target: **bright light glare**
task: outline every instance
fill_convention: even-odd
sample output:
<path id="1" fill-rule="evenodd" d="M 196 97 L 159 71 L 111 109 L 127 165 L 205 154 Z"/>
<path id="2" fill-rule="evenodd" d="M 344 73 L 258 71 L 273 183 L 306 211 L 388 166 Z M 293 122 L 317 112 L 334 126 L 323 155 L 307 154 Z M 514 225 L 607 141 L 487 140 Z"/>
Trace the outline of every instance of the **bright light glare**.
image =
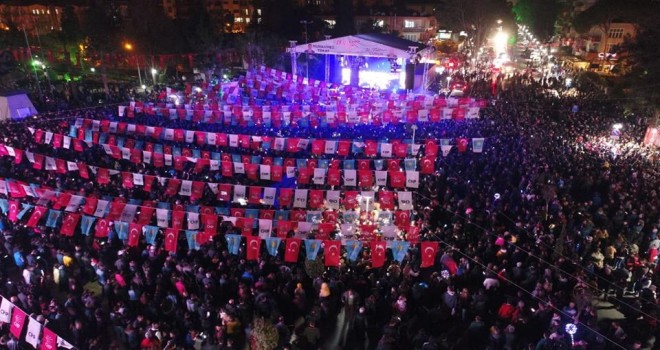
<path id="1" fill-rule="evenodd" d="M 202 90 L 200 87 L 196 87 L 195 90 L 195 91 L 199 93 L 203 91 Z"/>
<path id="2" fill-rule="evenodd" d="M 375 87 L 379 89 L 384 89 L 389 86 L 391 81 L 396 80 L 398 75 L 397 73 L 384 72 L 372 71 L 359 71 L 360 80 L 360 84 L 367 84 L 371 87 Z M 342 68 L 342 84 L 350 84 L 351 76 L 351 68 Z"/>
<path id="3" fill-rule="evenodd" d="M 157 70 L 154 68 L 151 69 L 151 74 L 155 75 L 156 73 L 157 75 Z"/>
<path id="4" fill-rule="evenodd" d="M 493 38 L 493 45 L 496 55 L 498 55 L 502 53 L 505 53 L 507 49 L 508 35 L 506 32 L 500 31 Z"/>
<path id="5" fill-rule="evenodd" d="M 615 130 L 619 130 L 623 128 L 623 125 L 621 123 L 617 123 L 615 124 L 611 127 Z"/>

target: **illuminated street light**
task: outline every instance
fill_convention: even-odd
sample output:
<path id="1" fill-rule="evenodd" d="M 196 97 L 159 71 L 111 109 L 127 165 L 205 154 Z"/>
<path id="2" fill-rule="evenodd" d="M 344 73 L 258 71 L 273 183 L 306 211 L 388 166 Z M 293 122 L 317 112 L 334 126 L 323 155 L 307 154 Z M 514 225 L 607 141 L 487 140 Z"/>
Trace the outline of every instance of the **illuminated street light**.
<path id="1" fill-rule="evenodd" d="M 94 67 L 91 67 L 90 70 L 93 74 L 95 71 L 96 71 Z"/>
<path id="2" fill-rule="evenodd" d="M 154 86 L 156 83 L 156 76 L 158 72 L 155 68 L 151 68 L 151 72 L 153 80 Z"/>
<path id="3" fill-rule="evenodd" d="M 623 128 L 623 125 L 621 123 L 617 123 L 615 124 L 611 127 L 615 130 L 619 130 Z"/>

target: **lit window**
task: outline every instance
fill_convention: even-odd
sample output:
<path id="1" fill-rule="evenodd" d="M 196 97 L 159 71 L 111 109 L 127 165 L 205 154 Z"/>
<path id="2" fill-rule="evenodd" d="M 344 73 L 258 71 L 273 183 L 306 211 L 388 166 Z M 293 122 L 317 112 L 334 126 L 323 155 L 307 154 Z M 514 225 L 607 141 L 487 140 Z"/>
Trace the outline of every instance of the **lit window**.
<path id="1" fill-rule="evenodd" d="M 257 9 L 257 13 L 260 17 L 262 13 L 261 10 L 261 9 Z"/>
<path id="2" fill-rule="evenodd" d="M 245 14 L 246 16 L 250 13 L 248 13 L 248 9 L 245 9 Z"/>
<path id="3" fill-rule="evenodd" d="M 57 9 L 55 9 L 55 13 L 58 14 L 59 14 L 59 10 Z"/>
<path id="4" fill-rule="evenodd" d="M 47 10 L 46 13 L 49 14 L 50 14 L 50 10 Z"/>
<path id="5" fill-rule="evenodd" d="M 249 17 L 245 19 L 246 23 L 250 23 L 250 18 Z"/>
<path id="6" fill-rule="evenodd" d="M 608 33 L 609 38 L 611 38 L 618 39 L 623 37 L 624 31 L 622 28 L 615 28 L 609 30 L 609 35 Z"/>
<path id="7" fill-rule="evenodd" d="M 384 20 L 380 19 L 382 20 L 377 20 L 374 24 L 374 26 L 382 28 L 384 27 Z"/>
<path id="8" fill-rule="evenodd" d="M 404 28 L 415 28 L 415 22 L 410 20 L 404 20 Z"/>
<path id="9" fill-rule="evenodd" d="M 236 17 L 235 20 L 235 22 L 240 23 L 242 23 L 244 19 L 241 17 Z"/>

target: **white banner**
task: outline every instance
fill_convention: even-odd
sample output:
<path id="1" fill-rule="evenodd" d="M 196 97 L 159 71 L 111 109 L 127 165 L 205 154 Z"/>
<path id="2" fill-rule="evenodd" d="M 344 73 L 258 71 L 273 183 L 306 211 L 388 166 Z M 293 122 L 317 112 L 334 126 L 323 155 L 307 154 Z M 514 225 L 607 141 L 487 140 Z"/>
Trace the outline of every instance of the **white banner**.
<path id="1" fill-rule="evenodd" d="M 134 185 L 140 186 L 144 186 L 144 181 L 143 174 L 135 173 L 133 173 L 133 181 Z"/>
<path id="2" fill-rule="evenodd" d="M 45 133 L 44 143 L 46 144 L 50 144 L 52 140 L 53 136 L 53 133 L 49 131 L 48 131 L 46 132 Z"/>
<path id="3" fill-rule="evenodd" d="M 120 117 L 124 117 L 125 113 L 126 106 L 120 106 L 122 105 L 118 106 L 118 116 Z"/>
<path id="4" fill-rule="evenodd" d="M 352 224 L 341 224 L 340 226 L 340 230 L 341 234 L 343 237 L 343 239 L 350 239 L 354 238 L 355 234 L 355 226 Z"/>
<path id="5" fill-rule="evenodd" d="M 67 170 L 70 171 L 77 171 L 79 170 L 78 165 L 74 162 L 67 161 Z"/>
<path id="6" fill-rule="evenodd" d="M 234 167 L 234 173 L 239 174 L 245 174 L 245 170 L 244 163 L 236 162 L 233 163 Z"/>
<path id="7" fill-rule="evenodd" d="M 187 224 L 188 230 L 198 230 L 200 221 L 199 220 L 199 213 L 189 212 L 187 212 Z"/>
<path id="8" fill-rule="evenodd" d="M 309 139 L 303 138 L 302 138 L 298 140 L 298 145 L 296 146 L 300 149 L 304 150 L 308 147 L 309 143 Z"/>
<path id="9" fill-rule="evenodd" d="M 192 181 L 188 180 L 182 180 L 181 189 L 180 187 L 179 195 L 184 196 L 191 196 L 192 186 Z"/>
<path id="10" fill-rule="evenodd" d="M 482 138 L 473 138 L 472 141 L 472 149 L 474 153 L 481 153 L 483 152 L 484 140 L 486 139 Z"/>
<path id="11" fill-rule="evenodd" d="M 336 191 L 330 190 L 326 192 L 326 206 L 331 209 L 339 209 L 340 199 L 340 191 Z"/>
<path id="12" fill-rule="evenodd" d="M 26 331 L 25 341 L 31 345 L 36 349 L 38 345 L 40 337 L 42 326 L 38 321 L 31 317 L 28 317 L 29 319 L 27 327 L 27 333 Z"/>
<path id="13" fill-rule="evenodd" d="M 356 170 L 352 169 L 345 169 L 344 172 L 344 185 L 347 186 L 357 186 L 357 174 Z"/>
<path id="14" fill-rule="evenodd" d="M 306 208 L 307 206 L 308 189 L 296 189 L 294 193 L 294 200 L 293 207 L 296 208 Z"/>
<path id="15" fill-rule="evenodd" d="M 286 177 L 291 178 L 297 177 L 296 176 L 296 168 L 291 166 L 287 166 L 286 169 Z"/>
<path id="16" fill-rule="evenodd" d="M 276 188 L 265 187 L 264 190 L 263 196 L 263 200 L 262 200 L 264 205 L 274 205 L 274 203 L 276 195 Z"/>
<path id="17" fill-rule="evenodd" d="M 474 119 L 479 118 L 479 107 L 470 107 L 468 108 L 467 109 L 466 118 L 469 119 Z"/>
<path id="18" fill-rule="evenodd" d="M 221 161 L 217 160 L 210 159 L 212 160 L 209 161 L 210 165 L 210 170 L 213 171 L 217 171 L 220 169 Z"/>
<path id="19" fill-rule="evenodd" d="M 332 140 L 326 140 L 324 150 L 325 154 L 335 154 L 336 152 L 336 148 L 337 142 Z"/>
<path id="20" fill-rule="evenodd" d="M 165 130 L 164 139 L 168 141 L 172 141 L 174 138 L 174 129 L 166 128 Z"/>
<path id="21" fill-rule="evenodd" d="M 45 162 L 45 170 L 56 170 L 57 168 L 55 159 L 51 157 L 46 157 Z"/>
<path id="22" fill-rule="evenodd" d="M 325 184 L 325 179 L 326 169 L 320 168 L 315 168 L 312 180 L 313 184 L 317 185 L 321 185 Z"/>
<path id="23" fill-rule="evenodd" d="M 271 166 L 269 165 L 259 165 L 260 173 L 260 179 L 263 180 L 270 180 L 271 178 Z"/>
<path id="24" fill-rule="evenodd" d="M 411 188 L 419 188 L 419 172 L 415 171 L 406 171 L 406 187 Z"/>
<path id="25" fill-rule="evenodd" d="M 387 171 L 375 171 L 375 181 L 376 185 L 382 187 L 386 187 L 387 185 L 387 175 L 388 175 Z"/>
<path id="26" fill-rule="evenodd" d="M 122 150 L 121 151 L 122 159 L 126 160 L 130 160 L 131 153 L 131 149 L 124 147 L 120 149 Z"/>
<path id="27" fill-rule="evenodd" d="M 173 164 L 173 155 L 169 154 L 164 154 L 164 164 L 167 166 L 172 166 Z"/>
<path id="28" fill-rule="evenodd" d="M 442 114 L 441 119 L 452 119 L 453 108 L 443 108 L 442 110 Z"/>
<path id="29" fill-rule="evenodd" d="M 160 227 L 165 228 L 169 227 L 169 220 L 168 213 L 169 215 L 169 210 L 165 209 L 156 209 L 157 222 L 157 226 Z"/>
<path id="30" fill-rule="evenodd" d="M 143 157 L 143 162 L 150 165 L 152 157 L 152 152 L 148 151 L 142 151 Z"/>
<path id="31" fill-rule="evenodd" d="M 66 205 L 65 211 L 70 212 L 76 212 L 81 204 L 82 204 L 84 200 L 83 196 L 72 195 L 67 206 Z"/>
<path id="32" fill-rule="evenodd" d="M 272 220 L 266 219 L 259 219 L 259 224 L 258 222 L 259 230 L 259 236 L 263 239 L 269 238 L 271 236 L 272 226 Z"/>
<path id="33" fill-rule="evenodd" d="M 120 221 L 129 223 L 133 222 L 133 220 L 137 212 L 138 206 L 134 204 L 126 204 L 121 215 L 120 220 Z"/>
<path id="34" fill-rule="evenodd" d="M 100 128 L 100 121 L 98 120 L 93 120 L 92 123 L 92 131 L 94 132 L 98 132 Z"/>
<path id="35" fill-rule="evenodd" d="M 358 198 L 358 204 L 362 211 L 363 210 L 370 210 L 374 209 L 375 193 L 374 191 L 361 191 L 360 195 Z"/>
<path id="36" fill-rule="evenodd" d="M 238 135 L 234 134 L 230 134 L 229 137 L 229 146 L 232 147 L 238 147 Z"/>
<path id="37" fill-rule="evenodd" d="M 394 225 L 386 225 L 381 228 L 382 235 L 385 240 L 392 240 L 396 239 L 396 231 L 397 227 Z"/>
<path id="38" fill-rule="evenodd" d="M 412 198 L 412 193 L 407 191 L 399 191 L 401 192 L 397 192 L 398 196 L 398 206 L 400 210 L 411 210 L 413 209 Z"/>
<path id="39" fill-rule="evenodd" d="M 381 156 L 387 158 L 392 157 L 392 144 L 390 143 L 382 143 L 380 144 L 381 152 Z"/>
<path id="40" fill-rule="evenodd" d="M 234 185 L 234 187 L 233 202 L 234 202 L 238 203 L 243 202 L 246 200 L 246 186 L 242 185 Z"/>
<path id="41" fill-rule="evenodd" d="M 95 217 L 104 217 L 105 215 L 106 210 L 109 204 L 109 202 L 108 201 L 99 199 L 97 202 L 97 206 L 95 211 L 94 214 Z"/>
<path id="42" fill-rule="evenodd" d="M 208 186 L 212 192 L 216 195 L 218 194 L 218 184 L 216 183 L 207 183 Z"/>
<path id="43" fill-rule="evenodd" d="M 0 305 L 0 323 L 10 323 L 11 319 L 11 313 L 13 305 L 9 300 L 3 297 L 1 302 Z"/>
<path id="44" fill-rule="evenodd" d="M 195 132 L 191 130 L 186 130 L 185 133 L 185 142 L 188 143 L 194 143 L 194 140 Z"/>
<path id="45" fill-rule="evenodd" d="M 5 180 L 0 180 L 0 194 L 2 194 L 7 195 L 8 193 L 7 185 Z"/>
<path id="46" fill-rule="evenodd" d="M 63 148 L 68 149 L 70 149 L 71 139 L 71 137 L 67 136 L 63 136 L 63 145 L 62 143 Z"/>
<path id="47" fill-rule="evenodd" d="M 275 138 L 273 148 L 275 150 L 281 151 L 284 150 L 285 143 L 285 139 L 283 138 Z"/>
<path id="48" fill-rule="evenodd" d="M 441 145 L 441 150 L 444 157 L 447 157 L 449 154 L 452 148 L 452 145 Z"/>
<path id="49" fill-rule="evenodd" d="M 215 145 L 216 143 L 216 138 L 217 134 L 213 132 L 209 133 L 207 133 L 207 143 L 210 145 Z"/>

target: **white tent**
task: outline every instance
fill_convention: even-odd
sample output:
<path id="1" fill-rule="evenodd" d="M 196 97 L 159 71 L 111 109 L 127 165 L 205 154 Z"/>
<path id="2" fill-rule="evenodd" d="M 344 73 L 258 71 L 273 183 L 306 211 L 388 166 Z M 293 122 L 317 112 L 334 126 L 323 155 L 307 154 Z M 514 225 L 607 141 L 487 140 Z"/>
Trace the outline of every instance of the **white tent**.
<path id="1" fill-rule="evenodd" d="M 23 119 L 30 116 L 38 114 L 38 113 L 34 106 L 28 97 L 24 92 L 13 92 L 9 93 L 0 93 L 0 121 L 11 120 L 16 120 Z"/>

